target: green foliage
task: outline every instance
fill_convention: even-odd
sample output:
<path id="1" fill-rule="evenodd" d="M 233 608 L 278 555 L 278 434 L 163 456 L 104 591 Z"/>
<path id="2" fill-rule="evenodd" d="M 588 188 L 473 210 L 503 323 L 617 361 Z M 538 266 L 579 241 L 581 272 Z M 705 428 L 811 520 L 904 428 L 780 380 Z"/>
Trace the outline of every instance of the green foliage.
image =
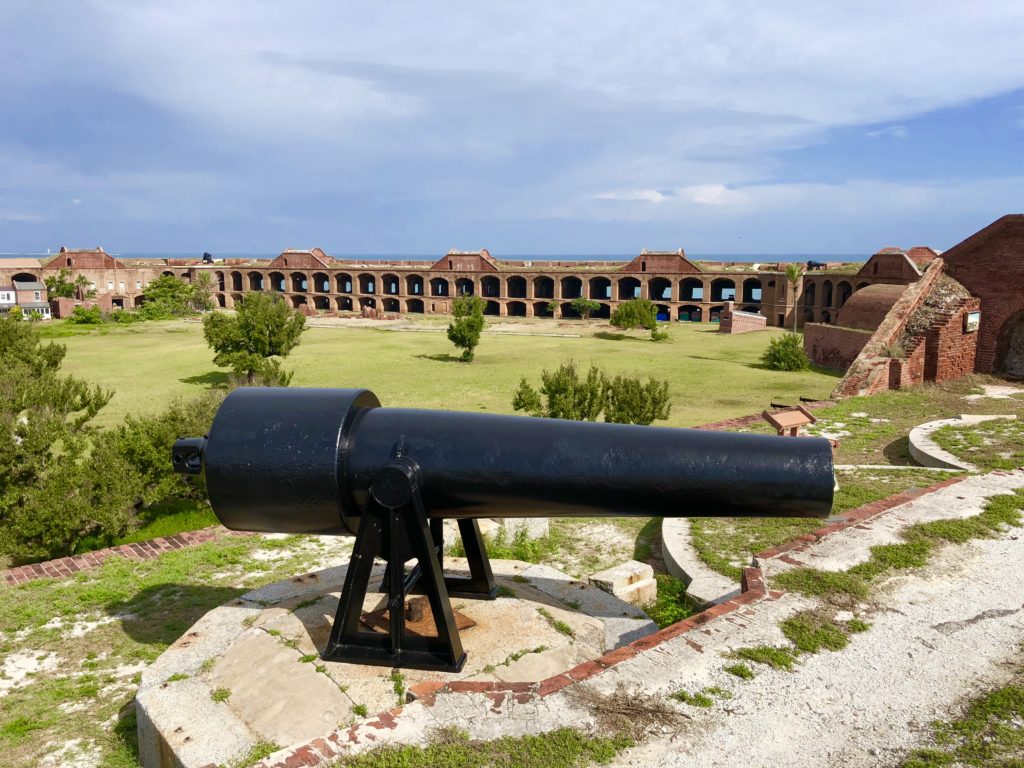
<path id="1" fill-rule="evenodd" d="M 453 314 L 453 319 L 447 327 L 447 337 L 456 347 L 463 350 L 461 358 L 464 362 L 471 362 L 475 355 L 475 349 L 479 343 L 480 337 L 485 324 L 483 313 L 486 303 L 482 298 L 468 295 L 462 295 L 455 298 L 452 306 Z"/>
<path id="2" fill-rule="evenodd" d="M 635 298 L 619 304 L 611 315 L 610 321 L 613 326 L 626 330 L 637 328 L 641 328 L 654 332 L 657 327 L 656 317 L 657 311 L 654 305 L 649 299 Z"/>
<path id="3" fill-rule="evenodd" d="M 725 672 L 744 680 L 749 680 L 754 678 L 755 674 L 751 668 L 747 665 L 742 663 L 736 663 L 734 664 L 728 665 L 723 668 Z"/>
<path id="4" fill-rule="evenodd" d="M 671 408 L 667 380 L 658 381 L 652 378 L 643 384 L 639 379 L 618 375 L 614 380 L 607 382 L 605 388 L 607 400 L 605 407 L 605 421 L 613 423 L 636 424 L 648 425 L 657 420 L 668 420 Z"/>
<path id="5" fill-rule="evenodd" d="M 669 334 L 667 330 L 666 330 L 656 328 L 651 331 L 651 340 L 655 342 L 660 342 L 668 340 Z"/>
<path id="6" fill-rule="evenodd" d="M 231 692 L 229 689 L 221 687 L 216 689 L 211 692 L 211 699 L 215 702 L 221 703 L 226 701 L 231 697 Z"/>
<path id="7" fill-rule="evenodd" d="M 287 356 L 298 344 L 305 327 L 305 317 L 287 306 L 283 299 L 270 293 L 249 293 L 237 304 L 234 317 L 218 311 L 208 315 L 203 320 L 204 336 L 215 353 L 215 365 L 232 368 L 236 376 L 248 385 L 287 386 L 293 375 L 281 370 L 280 361 L 270 358 Z"/>
<path id="8" fill-rule="evenodd" d="M 554 316 L 558 311 L 560 307 L 559 301 L 553 300 L 546 305 L 545 309 L 547 314 Z"/>
<path id="9" fill-rule="evenodd" d="M 66 348 L 52 343 L 43 344 L 35 325 L 0 319 L 0 551 L 20 559 L 69 555 L 82 537 L 97 530 L 123 531 L 128 527 L 133 510 L 131 469 L 118 457 L 97 450 L 90 456 L 90 437 L 96 432 L 89 422 L 109 400 L 112 394 L 74 378 L 59 375 Z"/>
<path id="10" fill-rule="evenodd" d="M 795 615 L 784 621 L 780 625 L 784 635 L 801 651 L 809 653 L 816 653 L 823 648 L 834 651 L 840 650 L 846 647 L 849 641 L 846 631 L 835 622 L 813 612 L 807 611 Z"/>
<path id="11" fill-rule="evenodd" d="M 180 279 L 170 275 L 162 275 L 149 282 L 144 291 L 145 300 L 140 310 L 140 314 L 147 320 L 158 320 L 189 315 L 193 310 L 194 289 L 190 284 Z"/>
<path id="12" fill-rule="evenodd" d="M 596 421 L 606 405 L 605 374 L 595 366 L 591 366 L 585 377 L 581 379 L 576 364 L 570 361 L 552 372 L 544 370 L 541 375 L 542 382 L 539 394 L 523 377 L 512 403 L 514 411 L 525 411 L 533 416 L 588 421 Z"/>
<path id="13" fill-rule="evenodd" d="M 43 281 L 47 288 L 48 296 L 52 298 L 78 298 L 83 299 L 95 295 L 95 290 L 89 289 L 90 281 L 83 275 L 79 275 L 73 280 L 69 280 L 72 271 L 66 268 L 61 268 L 57 275 L 48 276 Z"/>
<path id="14" fill-rule="evenodd" d="M 599 302 L 581 296 L 569 302 L 570 306 L 585 320 L 589 319 L 591 315 L 600 310 L 601 306 Z"/>
<path id="15" fill-rule="evenodd" d="M 110 313 L 109 318 L 110 321 L 117 324 L 130 324 L 142 321 L 145 318 L 137 312 L 131 312 L 120 308 L 116 308 Z"/>
<path id="16" fill-rule="evenodd" d="M 772 338 L 762 356 L 762 361 L 769 369 L 783 371 L 801 371 L 810 368 L 810 362 L 804 350 L 802 337 L 795 333 L 788 333 L 783 336 Z"/>
<path id="17" fill-rule="evenodd" d="M 795 663 L 795 656 L 793 651 L 786 647 L 756 646 L 736 649 L 731 655 L 735 658 L 766 665 L 779 670 L 791 671 Z"/>
<path id="18" fill-rule="evenodd" d="M 692 694 L 685 690 L 681 690 L 671 694 L 671 699 L 694 706 L 704 708 L 709 708 L 713 706 L 714 700 L 709 696 L 703 692 L 699 692 Z"/>
<path id="19" fill-rule="evenodd" d="M 368 707 L 364 704 L 354 704 L 351 709 L 353 714 L 359 717 L 366 717 L 368 714 Z"/>
<path id="20" fill-rule="evenodd" d="M 541 375 L 542 384 L 538 393 L 524 377 L 512 401 L 513 409 L 538 417 L 590 421 L 595 421 L 603 413 L 605 422 L 618 423 L 650 424 L 655 420 L 665 420 L 669 417 L 670 407 L 667 381 L 657 381 L 652 378 L 643 384 L 639 379 L 619 375 L 611 381 L 597 366 L 591 366 L 583 379 L 574 361 L 562 365 L 552 373 L 544 369 Z"/>
<path id="21" fill-rule="evenodd" d="M 20 306 L 14 306 L 9 310 L 8 315 L 8 319 L 12 321 L 19 322 L 24 319 L 24 312 Z"/>
<path id="22" fill-rule="evenodd" d="M 456 729 L 446 729 L 436 734 L 429 746 L 386 746 L 342 759 L 332 764 L 332 768 L 469 768 L 488 766 L 514 766 L 518 768 L 576 768 L 594 763 L 606 764 L 619 752 L 634 745 L 633 739 L 621 734 L 610 736 L 592 736 L 570 728 L 560 728 L 537 736 L 504 737 L 491 741 L 470 740 L 467 734 Z"/>
<path id="23" fill-rule="evenodd" d="M 99 306 L 94 305 L 90 307 L 75 306 L 70 315 L 66 318 L 66 322 L 70 324 L 83 325 L 99 325 L 103 323 L 104 319 L 102 311 Z"/>
<path id="24" fill-rule="evenodd" d="M 667 574 L 655 573 L 655 578 L 657 582 L 657 596 L 654 602 L 644 608 L 649 617 L 661 628 L 669 626 L 685 619 L 697 612 L 698 606 L 686 596 L 686 585 L 681 581 Z"/>
<path id="25" fill-rule="evenodd" d="M 785 269 L 786 278 L 789 283 L 793 297 L 793 330 L 795 335 L 797 330 L 798 318 L 798 313 L 797 292 L 803 271 L 803 267 L 797 263 L 788 263 Z"/>

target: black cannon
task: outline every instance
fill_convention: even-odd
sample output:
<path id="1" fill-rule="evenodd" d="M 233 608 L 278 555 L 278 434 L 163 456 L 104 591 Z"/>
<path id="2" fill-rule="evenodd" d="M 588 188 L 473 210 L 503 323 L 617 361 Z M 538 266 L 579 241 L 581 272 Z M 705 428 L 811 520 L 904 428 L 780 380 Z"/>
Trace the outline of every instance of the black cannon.
<path id="1" fill-rule="evenodd" d="M 333 628 L 323 659 L 457 672 L 465 659 L 448 596 L 495 597 L 497 590 L 476 519 L 569 516 L 730 516 L 825 517 L 830 511 L 834 485 L 831 446 L 824 438 L 785 439 L 769 436 L 445 411 L 383 408 L 372 391 L 358 389 L 239 388 L 219 408 L 207 438 L 183 438 L 173 445 L 174 470 L 190 475 L 204 472 L 211 505 L 219 520 L 230 529 L 281 533 L 354 534 L 356 539 Z M 361 631 L 359 620 L 375 556 L 387 561 L 382 590 L 387 592 L 388 633 Z M 405 597 L 417 586 L 427 594 L 438 637 L 411 636 L 404 631 Z M 444 577 L 442 520 L 456 519 L 470 569 L 469 577 Z"/>

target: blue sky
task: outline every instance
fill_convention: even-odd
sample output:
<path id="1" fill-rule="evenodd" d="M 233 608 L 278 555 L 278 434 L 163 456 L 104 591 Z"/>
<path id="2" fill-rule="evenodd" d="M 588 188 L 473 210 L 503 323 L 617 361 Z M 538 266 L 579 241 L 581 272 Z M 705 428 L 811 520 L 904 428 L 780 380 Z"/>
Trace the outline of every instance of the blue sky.
<path id="1" fill-rule="evenodd" d="M 110 251 L 273 252 L 284 248 L 321 246 L 332 253 L 438 253 L 451 248 L 490 248 L 494 254 L 633 253 L 646 248 L 683 248 L 696 253 L 870 253 L 884 245 L 949 247 L 1004 213 L 1024 211 L 1024 2 L 941 4 L 920 2 L 782 3 L 547 2 L 491 3 L 201 2 L 148 3 L 81 0 L 2 0 L 0 66 L 0 252 L 103 245 Z"/>

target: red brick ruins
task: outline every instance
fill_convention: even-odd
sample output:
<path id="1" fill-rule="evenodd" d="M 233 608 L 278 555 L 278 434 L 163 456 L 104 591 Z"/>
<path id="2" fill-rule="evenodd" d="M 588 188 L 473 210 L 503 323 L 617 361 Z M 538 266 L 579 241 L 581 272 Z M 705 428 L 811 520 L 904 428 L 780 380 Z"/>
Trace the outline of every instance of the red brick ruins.
<path id="1" fill-rule="evenodd" d="M 1024 376 L 1024 214 L 1006 215 L 942 254 L 929 247 L 883 248 L 862 265 L 827 264 L 825 269 L 805 272 L 794 290 L 784 274 L 785 265 L 691 261 L 683 251 L 643 251 L 629 262 L 501 260 L 486 251 L 452 251 L 435 261 L 334 259 L 320 249 L 284 251 L 273 260 L 226 260 L 208 264 L 197 260 L 120 260 L 100 250 L 62 250 L 43 264 L 32 260 L 0 261 L 0 286 L 40 281 L 64 268 L 89 279 L 103 308 L 138 306 L 149 281 L 164 273 L 190 282 L 205 271 L 213 278 L 217 305 L 230 308 L 249 291 L 272 291 L 309 315 L 412 314 L 448 314 L 454 297 L 465 292 L 485 299 L 487 315 L 507 317 L 576 316 L 569 302 L 582 296 L 600 303 L 596 317 L 607 317 L 620 302 L 637 297 L 650 298 L 663 321 L 721 322 L 733 302 L 725 331 L 740 332 L 764 325 L 792 327 L 794 320 L 805 328 L 805 345 L 814 362 L 848 372 L 836 394 L 851 394 L 959 376 L 974 370 Z"/>

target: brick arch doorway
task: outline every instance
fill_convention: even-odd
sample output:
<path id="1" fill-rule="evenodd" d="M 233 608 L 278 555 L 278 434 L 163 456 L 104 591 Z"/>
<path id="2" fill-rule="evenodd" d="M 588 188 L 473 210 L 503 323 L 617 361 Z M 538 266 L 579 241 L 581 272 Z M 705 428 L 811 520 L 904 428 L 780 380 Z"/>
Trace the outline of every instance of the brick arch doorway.
<path id="1" fill-rule="evenodd" d="M 1014 314 L 1004 323 L 1000 333 L 997 348 L 997 363 L 996 368 L 998 372 L 1013 378 L 1024 379 L 1024 309 Z"/>

